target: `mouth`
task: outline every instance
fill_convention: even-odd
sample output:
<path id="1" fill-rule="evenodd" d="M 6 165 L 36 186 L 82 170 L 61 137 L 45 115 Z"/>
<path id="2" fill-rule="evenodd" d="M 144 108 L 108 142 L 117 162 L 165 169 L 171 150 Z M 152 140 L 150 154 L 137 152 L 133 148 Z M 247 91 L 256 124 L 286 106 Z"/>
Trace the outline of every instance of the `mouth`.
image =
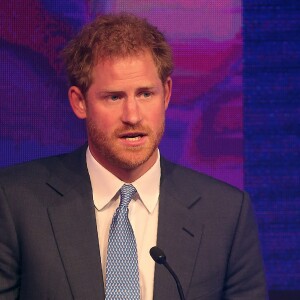
<path id="1" fill-rule="evenodd" d="M 140 141 L 138 140 L 144 139 L 142 138 L 146 136 L 146 134 L 142 132 L 127 132 L 129 133 L 124 133 L 119 136 L 122 139 L 126 141 L 133 142 Z"/>
<path id="2" fill-rule="evenodd" d="M 127 132 L 129 133 L 124 133 L 120 135 L 121 139 L 124 139 L 128 141 L 137 141 L 144 137 L 145 135 L 146 137 L 146 134 L 142 132 Z"/>

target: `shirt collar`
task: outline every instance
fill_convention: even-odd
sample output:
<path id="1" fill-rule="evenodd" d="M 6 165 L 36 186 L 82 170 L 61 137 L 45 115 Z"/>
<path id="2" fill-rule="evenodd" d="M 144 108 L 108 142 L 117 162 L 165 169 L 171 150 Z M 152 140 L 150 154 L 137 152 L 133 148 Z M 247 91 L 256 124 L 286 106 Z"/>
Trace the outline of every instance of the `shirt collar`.
<path id="1" fill-rule="evenodd" d="M 116 198 L 118 192 L 124 183 L 95 160 L 88 147 L 87 149 L 86 156 L 87 166 L 90 177 L 93 193 L 93 198 L 94 204 L 97 210 L 101 210 L 105 208 L 113 198 Z M 142 176 L 132 183 L 138 192 L 139 198 L 150 214 L 152 213 L 158 201 L 159 193 L 161 171 L 160 162 L 160 154 L 158 150 L 158 156 L 156 161 L 154 165 Z"/>

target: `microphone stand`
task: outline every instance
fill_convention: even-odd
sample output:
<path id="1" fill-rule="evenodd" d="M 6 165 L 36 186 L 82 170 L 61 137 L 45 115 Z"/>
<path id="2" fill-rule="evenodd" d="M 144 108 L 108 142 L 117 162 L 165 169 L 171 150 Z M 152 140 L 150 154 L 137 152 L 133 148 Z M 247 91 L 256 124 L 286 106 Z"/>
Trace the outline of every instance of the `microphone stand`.
<path id="1" fill-rule="evenodd" d="M 150 249 L 150 254 L 152 258 L 156 263 L 164 265 L 174 279 L 176 283 L 178 292 L 180 297 L 180 300 L 185 300 L 182 287 L 178 278 L 176 274 L 167 262 L 166 259 L 166 257 L 163 251 L 159 248 L 155 246 Z"/>
<path id="2" fill-rule="evenodd" d="M 180 297 L 180 300 L 185 300 L 185 299 L 182 288 L 181 284 L 177 276 L 170 266 L 167 262 L 166 260 L 163 264 L 167 269 L 173 277 L 176 283 L 178 292 Z"/>

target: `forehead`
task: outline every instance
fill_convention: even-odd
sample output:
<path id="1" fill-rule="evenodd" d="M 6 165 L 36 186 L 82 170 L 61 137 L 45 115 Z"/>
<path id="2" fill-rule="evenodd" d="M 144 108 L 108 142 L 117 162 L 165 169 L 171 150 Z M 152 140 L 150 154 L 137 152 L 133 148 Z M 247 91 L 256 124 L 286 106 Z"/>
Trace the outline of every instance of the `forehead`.
<path id="1" fill-rule="evenodd" d="M 147 50 L 147 51 L 140 52 L 134 55 L 117 57 L 112 57 L 103 59 L 99 59 L 97 64 L 93 68 L 92 74 L 93 80 L 97 80 L 97 78 L 106 79 L 114 79 L 119 80 L 128 78 L 141 77 L 146 77 L 159 78 L 158 68 L 155 63 L 151 52 Z"/>

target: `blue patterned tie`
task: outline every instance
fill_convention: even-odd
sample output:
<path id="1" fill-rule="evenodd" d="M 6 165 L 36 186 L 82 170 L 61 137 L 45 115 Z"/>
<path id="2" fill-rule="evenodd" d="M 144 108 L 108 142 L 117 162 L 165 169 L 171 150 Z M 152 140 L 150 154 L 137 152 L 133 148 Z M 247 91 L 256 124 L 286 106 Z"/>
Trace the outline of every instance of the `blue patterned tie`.
<path id="1" fill-rule="evenodd" d="M 132 185 L 124 184 L 120 190 L 121 197 L 119 206 L 114 214 L 111 225 L 109 235 L 107 255 L 106 274 L 106 300 L 140 300 L 140 291 L 139 280 L 138 261 L 136 243 L 132 227 L 128 218 L 128 206 L 133 196 L 136 192 L 136 190 Z"/>

